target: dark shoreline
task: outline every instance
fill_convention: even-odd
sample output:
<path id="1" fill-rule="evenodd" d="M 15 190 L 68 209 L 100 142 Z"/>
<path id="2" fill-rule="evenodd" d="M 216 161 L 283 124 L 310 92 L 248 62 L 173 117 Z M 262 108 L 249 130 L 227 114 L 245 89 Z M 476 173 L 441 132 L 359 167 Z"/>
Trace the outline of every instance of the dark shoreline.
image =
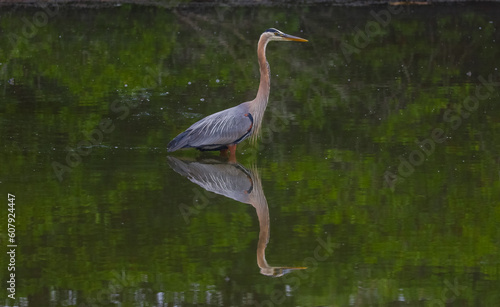
<path id="1" fill-rule="evenodd" d="M 0 0 L 0 6 L 22 6 L 26 7 L 55 6 L 81 7 L 88 8 L 111 7 L 126 5 L 135 5 L 159 7 L 170 8 L 189 8 L 230 7 L 255 7 L 259 6 L 276 7 L 290 7 L 314 5 L 344 6 L 349 7 L 358 7 L 382 5 L 424 6 L 440 4 L 477 4 L 500 3 L 500 0 L 443 0 L 421 1 L 398 1 L 376 0 L 315 0 L 293 1 L 281 1 L 265 0 L 261 1 L 241 0 L 215 1 L 177 1 L 133 0 L 123 1 L 111 0 L 89 1 L 56 0 L 42 1 L 44 2 L 29 0 Z"/>

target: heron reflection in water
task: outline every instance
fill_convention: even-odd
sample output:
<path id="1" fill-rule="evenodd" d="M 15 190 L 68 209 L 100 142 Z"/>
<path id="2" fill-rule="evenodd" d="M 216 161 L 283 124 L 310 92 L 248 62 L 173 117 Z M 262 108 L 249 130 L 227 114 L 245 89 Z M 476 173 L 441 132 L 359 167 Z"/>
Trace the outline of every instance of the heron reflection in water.
<path id="1" fill-rule="evenodd" d="M 289 41 L 308 42 L 304 39 L 286 34 L 276 29 L 272 28 L 262 33 L 259 39 L 257 51 L 260 70 L 260 82 L 257 94 L 255 99 L 205 117 L 192 125 L 185 131 L 176 136 L 167 146 L 169 152 L 184 148 L 195 148 L 201 151 L 221 151 L 221 155 L 225 155 L 229 149 L 230 152 L 230 162 L 236 161 L 235 154 L 237 144 L 251 136 L 255 140 L 259 133 L 264 113 L 268 103 L 270 88 L 270 70 L 269 65 L 266 59 L 266 46 L 271 41 Z"/>
<path id="2" fill-rule="evenodd" d="M 262 189 L 261 181 L 258 172 L 253 169 L 249 170 L 238 163 L 224 163 L 215 159 L 200 161 L 190 161 L 182 160 L 172 157 L 168 157 L 169 165 L 175 171 L 206 190 L 212 192 L 222 195 L 240 202 L 252 205 L 256 210 L 260 227 L 258 244 L 257 245 L 257 263 L 260 269 L 260 273 L 267 276 L 278 277 L 286 274 L 294 270 L 305 269 L 305 267 L 276 267 L 268 265 L 265 255 L 265 251 L 270 235 L 270 224 L 268 204 Z"/>

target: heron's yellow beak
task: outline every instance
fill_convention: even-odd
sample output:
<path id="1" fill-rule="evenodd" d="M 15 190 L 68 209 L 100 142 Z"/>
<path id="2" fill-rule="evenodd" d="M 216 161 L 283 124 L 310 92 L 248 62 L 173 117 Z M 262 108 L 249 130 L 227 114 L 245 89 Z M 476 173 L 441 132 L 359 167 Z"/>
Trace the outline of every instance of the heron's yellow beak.
<path id="1" fill-rule="evenodd" d="M 304 42 L 308 42 L 308 40 L 298 37 L 286 34 L 285 33 L 282 37 L 287 40 L 292 41 Z"/>

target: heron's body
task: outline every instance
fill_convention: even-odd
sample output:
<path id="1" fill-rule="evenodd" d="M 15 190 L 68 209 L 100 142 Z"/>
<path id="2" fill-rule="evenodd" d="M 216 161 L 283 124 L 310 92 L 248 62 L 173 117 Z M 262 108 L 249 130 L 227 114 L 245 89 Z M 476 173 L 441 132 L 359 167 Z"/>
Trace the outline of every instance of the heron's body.
<path id="1" fill-rule="evenodd" d="M 218 112 L 208 116 L 192 125 L 185 131 L 180 134 L 168 144 L 168 151 L 174 151 L 183 148 L 195 148 L 202 151 L 228 150 L 228 145 L 237 144 L 250 136 L 253 131 L 254 118 L 248 107 L 249 101 L 237 106 Z"/>
<path id="2" fill-rule="evenodd" d="M 290 41 L 308 41 L 304 39 L 288 35 L 276 29 L 267 29 L 260 37 L 257 50 L 260 70 L 260 80 L 259 89 L 255 99 L 216 113 L 208 116 L 195 123 L 185 131 L 181 133 L 170 142 L 167 147 L 169 152 L 184 148 L 195 148 L 202 151 L 212 151 L 219 150 L 222 152 L 229 150 L 233 159 L 234 157 L 237 144 L 251 136 L 256 138 L 259 132 L 263 117 L 268 101 L 270 89 L 270 72 L 268 63 L 265 54 L 266 47 L 268 42 L 273 40 Z"/>

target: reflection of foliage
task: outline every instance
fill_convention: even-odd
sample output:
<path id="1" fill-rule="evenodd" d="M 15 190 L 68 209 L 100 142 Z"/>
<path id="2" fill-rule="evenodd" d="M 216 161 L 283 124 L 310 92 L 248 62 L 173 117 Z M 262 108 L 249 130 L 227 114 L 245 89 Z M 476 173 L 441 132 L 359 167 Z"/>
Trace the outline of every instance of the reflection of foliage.
<path id="1" fill-rule="evenodd" d="M 338 49 L 341 40 L 353 41 L 356 26 L 361 28 L 370 17 L 368 9 L 315 8 L 293 9 L 212 9 L 206 12 L 173 11 L 144 7 L 125 6 L 101 11 L 63 9 L 30 39 L 1 45 L 1 134 L 7 137 L 3 147 L 2 182 L 9 193 L 17 193 L 19 220 L 17 232 L 22 250 L 17 262 L 22 277 L 18 294 L 48 303 L 45 289 L 77 289 L 90 298 L 124 269 L 132 278 L 128 286 L 158 292 L 194 293 L 193 284 L 203 290 L 222 291 L 227 304 L 239 305 L 247 293 L 255 293 L 255 300 L 266 300 L 274 288 L 284 288 L 282 280 L 260 280 L 253 253 L 258 226 L 252 209 L 219 196 L 186 226 L 176 205 L 192 201 L 193 185 L 174 174 L 166 165 L 164 144 L 197 118 L 252 98 L 258 85 L 255 47 L 258 34 L 276 20 L 280 29 L 295 35 L 307 29 L 308 45 L 280 44 L 267 47 L 273 77 L 271 99 L 287 119 L 284 127 L 271 136 L 274 141 L 261 144 L 258 161 L 273 220 L 268 254 L 278 263 L 289 263 L 291 253 L 298 262 L 313 255 L 315 240 L 328 232 L 341 247 L 294 292 L 292 305 L 328 305 L 333 300 L 345 306 L 353 296 L 381 304 L 397 299 L 401 288 L 409 301 L 431 299 L 441 294 L 444 280 L 457 278 L 470 288 L 459 299 L 469 302 L 497 302 L 496 294 L 486 291 L 488 282 L 498 285 L 498 185 L 498 95 L 486 101 L 455 131 L 443 119 L 444 110 L 459 107 L 465 97 L 474 94 L 478 76 L 493 74 L 498 81 L 499 33 L 495 29 L 499 13 L 455 9 L 429 17 L 430 8 L 395 16 L 384 32 L 346 63 Z M 414 140 L 424 140 L 438 126 L 450 137 L 392 193 L 383 182 L 383 173 L 398 167 L 399 158 L 418 148 Z M 52 172 L 51 161 L 65 161 L 66 146 L 74 148 L 104 118 L 111 118 L 116 128 L 59 183 Z M 37 9 L 3 11 L 0 21 L 4 43 L 11 33 L 20 36 L 24 17 L 30 20 Z M 123 120 L 109 107 L 113 101 L 138 104 Z M 240 155 L 242 164 L 254 164 L 256 158 Z M 133 299 L 132 291 L 123 286 L 123 297 Z M 370 297 L 368 288 L 378 290 L 378 297 Z"/>

